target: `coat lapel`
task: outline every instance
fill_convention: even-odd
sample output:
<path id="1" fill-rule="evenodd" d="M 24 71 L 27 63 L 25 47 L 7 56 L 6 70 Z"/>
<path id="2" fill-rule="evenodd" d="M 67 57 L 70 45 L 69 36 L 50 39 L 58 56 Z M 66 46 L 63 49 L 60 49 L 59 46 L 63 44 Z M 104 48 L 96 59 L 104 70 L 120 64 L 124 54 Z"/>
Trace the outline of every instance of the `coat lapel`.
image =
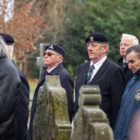
<path id="1" fill-rule="evenodd" d="M 62 70 L 63 67 L 61 63 L 60 65 L 59 65 L 48 74 L 51 75 L 58 75 L 58 74 L 61 68 Z M 45 72 L 47 69 L 47 67 L 43 73 L 42 72 L 41 78 L 38 83 L 37 87 L 40 87 L 40 85 L 44 84 L 45 80 L 45 75 L 44 77 Z"/>
<path id="2" fill-rule="evenodd" d="M 95 75 L 91 82 L 91 83 L 95 83 L 93 82 L 96 81 L 103 73 L 106 69 L 108 65 L 108 59 L 106 59 L 104 63 L 102 65 L 98 71 Z"/>
<path id="3" fill-rule="evenodd" d="M 82 71 L 83 75 L 81 77 L 81 81 L 82 85 L 84 85 L 86 80 L 88 71 L 90 66 L 90 61 L 88 62 L 87 63 L 84 67 L 83 69 L 82 67 Z"/>
<path id="4" fill-rule="evenodd" d="M 43 72 L 39 81 L 37 87 L 41 87 L 39 86 L 43 84 L 42 83 L 44 84 L 45 78 L 46 77 L 42 75 L 44 75 L 44 72 Z"/>
<path id="5" fill-rule="evenodd" d="M 50 72 L 50 75 L 58 75 L 59 73 L 63 68 L 62 64 L 60 64 Z"/>

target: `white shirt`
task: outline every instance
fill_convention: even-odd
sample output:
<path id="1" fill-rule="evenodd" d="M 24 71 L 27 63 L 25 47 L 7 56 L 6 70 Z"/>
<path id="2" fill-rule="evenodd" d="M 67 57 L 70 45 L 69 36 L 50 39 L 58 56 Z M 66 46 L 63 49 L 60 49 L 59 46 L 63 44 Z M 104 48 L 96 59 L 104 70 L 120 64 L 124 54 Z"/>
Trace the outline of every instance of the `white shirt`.
<path id="1" fill-rule="evenodd" d="M 124 59 L 123 59 L 123 63 L 129 63 Z"/>
<path id="2" fill-rule="evenodd" d="M 48 74 L 49 73 L 58 66 L 58 65 L 50 69 L 47 69 Z"/>
<path id="3" fill-rule="evenodd" d="M 100 61 L 95 64 L 94 64 L 92 60 L 90 63 L 90 67 L 92 65 L 94 65 L 94 71 L 93 69 L 92 75 L 90 81 L 92 80 L 95 75 L 98 71 L 99 69 L 107 58 L 107 56 L 103 57 Z"/>

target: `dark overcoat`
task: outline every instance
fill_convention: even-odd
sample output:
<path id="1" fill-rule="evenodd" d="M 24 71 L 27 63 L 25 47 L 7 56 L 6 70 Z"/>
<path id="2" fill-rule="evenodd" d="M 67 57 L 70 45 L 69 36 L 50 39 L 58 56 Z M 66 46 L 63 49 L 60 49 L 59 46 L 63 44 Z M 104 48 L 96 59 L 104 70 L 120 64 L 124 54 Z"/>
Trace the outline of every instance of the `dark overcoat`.
<path id="1" fill-rule="evenodd" d="M 15 67 L 12 63 L 11 61 L 7 56 L 0 54 L 0 140 L 18 140 L 17 137 L 17 124 L 16 126 L 17 115 L 18 99 L 20 92 L 20 78 L 17 71 Z"/>
<path id="2" fill-rule="evenodd" d="M 100 93 L 102 97 L 102 102 L 100 106 L 104 111 L 107 115 L 108 118 L 110 122 L 111 127 L 114 128 L 114 126 L 119 109 L 120 108 L 121 100 L 125 86 L 125 81 L 123 73 L 121 67 L 113 62 L 107 59 L 105 61 L 99 69 L 92 80 L 90 85 L 98 85 L 100 89 Z M 86 63 L 80 65 L 78 75 L 76 82 L 76 92 L 75 90 L 76 95 L 76 99 L 74 107 L 75 113 L 77 112 L 78 108 L 78 102 L 79 94 L 79 90 L 82 85 L 85 85 L 85 83 L 88 71 L 90 65 L 90 61 Z"/>
<path id="3" fill-rule="evenodd" d="M 74 113 L 73 108 L 73 93 L 74 85 L 74 81 L 71 75 L 63 68 L 62 64 L 59 64 L 58 66 L 49 73 L 49 75 L 59 75 L 60 79 L 61 86 L 66 90 L 68 102 L 68 108 L 69 118 L 70 122 L 72 122 L 72 118 Z M 41 75 L 41 77 L 39 81 L 35 91 L 32 105 L 31 114 L 31 118 L 30 122 L 29 131 L 30 140 L 32 140 L 32 136 L 33 124 L 33 120 L 35 115 L 37 103 L 37 100 L 39 89 L 44 83 L 45 81 L 45 77 L 46 69 Z"/>
<path id="4" fill-rule="evenodd" d="M 120 65 L 124 73 L 125 81 L 126 79 L 126 85 L 128 82 L 134 75 L 130 69 L 129 69 L 127 65 L 124 69 L 123 66 L 123 58 L 121 58 L 117 63 Z"/>
<path id="5" fill-rule="evenodd" d="M 30 88 L 27 80 L 23 72 L 18 68 L 14 62 L 13 63 L 17 70 L 20 77 L 21 83 L 20 89 L 20 93 L 18 102 L 17 117 L 17 131 L 18 131 L 17 135 L 17 139 L 20 140 L 27 140 L 28 138 L 27 139 L 28 135 L 28 130 L 27 126 L 29 113 L 29 107 L 28 109 L 29 103 L 29 96 Z"/>

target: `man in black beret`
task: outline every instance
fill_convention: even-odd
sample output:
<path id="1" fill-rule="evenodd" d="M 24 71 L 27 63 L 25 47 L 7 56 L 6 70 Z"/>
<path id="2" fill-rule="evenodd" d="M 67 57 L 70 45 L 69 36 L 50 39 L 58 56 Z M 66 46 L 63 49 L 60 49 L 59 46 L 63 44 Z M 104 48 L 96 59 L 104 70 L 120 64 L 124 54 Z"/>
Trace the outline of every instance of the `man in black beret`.
<path id="1" fill-rule="evenodd" d="M 45 65 L 47 66 L 41 75 L 41 77 L 39 81 L 35 91 L 32 105 L 31 114 L 30 126 L 29 127 L 30 140 L 32 140 L 32 136 L 33 122 L 34 117 L 36 112 L 37 100 L 39 90 L 40 86 L 42 86 L 44 84 L 45 80 L 45 76 L 48 75 L 58 75 L 60 79 L 61 86 L 66 90 L 68 102 L 68 108 L 69 118 L 70 122 L 72 122 L 73 114 L 74 114 L 73 107 L 73 97 L 74 81 L 72 77 L 63 67 L 62 63 L 65 55 L 65 51 L 60 45 L 56 44 L 50 44 L 45 47 L 45 54 L 44 52 L 45 58 Z"/>
<path id="2" fill-rule="evenodd" d="M 11 60 L 17 70 L 18 73 L 21 81 L 20 92 L 18 100 L 17 117 L 17 135 L 16 133 L 17 138 L 15 139 L 20 140 L 27 140 L 28 134 L 27 123 L 28 121 L 29 111 L 28 107 L 29 103 L 29 96 L 30 88 L 27 80 L 24 74 L 18 67 L 14 62 L 13 59 L 14 40 L 12 36 L 8 34 L 2 33 L 0 33 L 0 35 L 8 49 L 8 56 Z"/>
<path id="3" fill-rule="evenodd" d="M 108 61 L 107 54 L 109 49 L 108 40 L 106 36 L 102 33 L 92 33 L 86 38 L 87 48 L 88 54 L 90 61 L 80 65 L 78 75 L 76 81 L 76 88 L 75 92 L 76 94 L 76 98 L 74 108 L 75 114 L 78 110 L 78 106 L 79 90 L 80 89 L 82 85 L 98 85 L 100 89 L 100 93 L 102 97 L 102 102 L 100 106 L 107 115 L 108 118 L 110 122 L 111 127 L 114 128 L 114 126 L 120 105 L 122 96 L 124 90 L 125 84 L 124 76 L 121 67 L 113 62 L 109 60 Z"/>

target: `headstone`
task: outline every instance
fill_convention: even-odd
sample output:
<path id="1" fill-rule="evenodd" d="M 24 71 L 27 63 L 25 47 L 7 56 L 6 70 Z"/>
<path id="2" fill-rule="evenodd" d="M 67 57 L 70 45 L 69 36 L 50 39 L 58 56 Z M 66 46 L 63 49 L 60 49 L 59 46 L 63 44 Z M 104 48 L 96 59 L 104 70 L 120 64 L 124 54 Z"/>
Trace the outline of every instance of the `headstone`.
<path id="1" fill-rule="evenodd" d="M 99 106 L 101 103 L 101 98 L 100 91 L 98 86 L 94 86 L 84 85 L 86 86 L 82 86 L 80 90 L 79 101 L 79 108 L 74 120 L 73 125 L 73 129 L 71 135 L 71 140 L 113 140 L 113 133 L 111 127 L 109 126 L 109 122 L 107 118 L 105 113 L 99 108 Z"/>
<path id="2" fill-rule="evenodd" d="M 36 113 L 33 124 L 33 140 L 68 140 L 70 139 L 71 127 L 69 120 L 68 113 L 67 96 L 65 90 L 61 87 L 60 83 L 59 78 L 58 76 L 46 76 L 46 81 L 43 87 L 40 88 L 37 104 L 37 108 Z"/>

